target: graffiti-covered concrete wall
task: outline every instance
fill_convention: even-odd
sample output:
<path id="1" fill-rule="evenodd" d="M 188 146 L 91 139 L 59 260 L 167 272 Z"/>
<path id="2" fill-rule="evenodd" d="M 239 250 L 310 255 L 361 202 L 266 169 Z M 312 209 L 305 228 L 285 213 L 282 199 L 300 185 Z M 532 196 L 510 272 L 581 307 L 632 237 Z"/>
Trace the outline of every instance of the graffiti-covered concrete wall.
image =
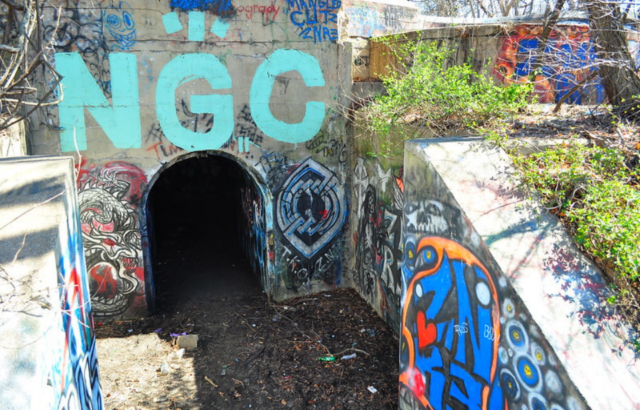
<path id="1" fill-rule="evenodd" d="M 637 408 L 640 398 L 637 388 L 640 372 L 627 331 L 606 301 L 608 294 L 605 282 L 593 264 L 580 254 L 557 220 L 540 212 L 533 201 L 517 189 L 517 179 L 506 155 L 482 141 L 449 140 L 417 140 L 406 144 L 404 171 L 405 191 L 402 272 L 403 289 L 401 309 L 400 374 L 400 405 L 403 409 L 426 408 L 440 409 L 451 408 L 608 409 Z"/>
<path id="2" fill-rule="evenodd" d="M 87 275 L 84 259 L 74 178 L 73 162 L 71 158 L 42 158 L 25 157 L 0 160 L 0 291 L 0 330 L 4 336 L 0 353 L 0 399 L 4 409 L 102 409 L 103 404 L 99 386 L 97 357 Z"/>
<path id="3" fill-rule="evenodd" d="M 599 77 L 593 74 L 597 69 L 593 40 L 587 21 L 563 21 L 552 29 L 542 57 L 537 52 L 544 24 L 539 21 L 532 20 L 526 23 L 516 23 L 505 21 L 503 25 L 484 25 L 480 22 L 473 26 L 453 26 L 427 29 L 405 35 L 407 40 L 437 41 L 448 45 L 454 52 L 451 57 L 451 62 L 455 64 L 470 63 L 477 72 L 484 71 L 501 83 L 508 84 L 527 82 L 533 65 L 536 60 L 542 58 L 541 73 L 535 76 L 534 91 L 540 103 L 556 103 L 568 94 L 565 100 L 567 104 L 594 104 L 604 102 L 606 98 Z M 393 65 L 394 59 L 393 54 L 381 43 L 370 42 L 368 47 L 358 47 L 360 58 L 354 59 L 353 65 L 359 79 L 367 81 L 376 80 L 388 73 L 388 66 Z M 629 30 L 628 39 L 631 53 L 636 59 L 636 66 L 638 66 L 638 34 Z M 575 91 L 571 91 L 577 84 L 581 84 Z M 399 42 L 406 41 L 402 37 Z"/>
<path id="4" fill-rule="evenodd" d="M 380 1 L 371 1 L 345 0 L 344 8 L 344 12 L 347 18 L 346 33 L 349 37 L 360 37 L 364 38 L 379 37 L 391 34 L 411 31 L 426 28 L 418 6 L 414 3 L 401 1 L 392 1 L 388 2 Z"/>
<path id="5" fill-rule="evenodd" d="M 260 249 L 260 255 L 252 255 L 259 275 L 267 280 L 265 286 L 276 299 L 339 285 L 342 279 L 343 232 L 348 212 L 345 188 L 346 144 L 343 117 L 337 113 L 343 98 L 341 91 L 349 80 L 349 66 L 342 63 L 342 55 L 350 49 L 337 46 L 337 16 L 341 0 L 322 2 L 251 0 L 207 0 L 146 2 L 141 0 L 93 2 L 89 1 L 52 0 L 41 2 L 45 41 L 51 41 L 55 70 L 64 77 L 56 97 L 65 96 L 61 103 L 33 120 L 30 144 L 35 154 L 79 153 L 82 157 L 78 181 L 82 228 L 96 316 L 136 316 L 147 311 L 153 283 L 147 248 L 150 240 L 146 214 L 148 192 L 164 170 L 193 152 L 227 156 L 240 164 L 261 194 L 260 221 L 247 227 L 246 249 Z M 42 77 L 49 80 L 54 73 L 45 70 Z"/>

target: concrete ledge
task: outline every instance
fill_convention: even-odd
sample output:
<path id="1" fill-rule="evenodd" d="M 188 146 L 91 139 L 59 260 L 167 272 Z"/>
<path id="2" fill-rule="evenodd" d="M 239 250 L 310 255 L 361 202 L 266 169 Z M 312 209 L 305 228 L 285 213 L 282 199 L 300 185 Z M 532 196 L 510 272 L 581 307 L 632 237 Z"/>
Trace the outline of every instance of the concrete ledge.
<path id="1" fill-rule="evenodd" d="M 543 211 L 537 202 L 528 199 L 517 190 L 518 179 L 506 154 L 481 141 L 465 139 L 418 140 L 407 143 L 405 161 L 405 184 L 425 178 L 423 183 L 416 182 L 416 192 L 410 186 L 405 193 L 407 203 L 441 192 L 435 199 L 462 212 L 462 220 L 467 222 L 466 232 L 458 233 L 458 241 L 477 255 L 490 272 L 494 268 L 499 283 L 505 279 L 509 286 L 498 286 L 497 293 L 501 305 L 509 298 L 508 288 L 513 289 L 527 311 L 521 319 L 529 318 L 527 341 L 533 340 L 539 328 L 539 336 L 551 350 L 542 349 L 549 363 L 558 360 L 557 366 L 540 365 L 538 370 L 545 375 L 535 394 L 540 394 L 548 404 L 560 404 L 562 408 L 623 409 L 640 409 L 640 364 L 628 342 L 630 335 L 606 302 L 609 292 L 601 274 L 591 261 L 582 255 L 555 217 Z M 500 349 L 509 348 L 509 319 L 503 310 L 500 319 L 501 326 Z M 556 390 L 551 372 L 559 375 L 565 388 L 561 396 Z M 522 392 L 532 391 L 526 383 L 518 376 Z M 509 388 L 501 382 L 505 398 L 509 398 Z M 572 395 L 567 382 L 575 387 L 579 395 Z M 497 373 L 506 367 L 500 359 Z M 421 161 L 424 171 L 413 170 Z M 520 402 L 512 397 L 508 401 L 515 404 Z"/>

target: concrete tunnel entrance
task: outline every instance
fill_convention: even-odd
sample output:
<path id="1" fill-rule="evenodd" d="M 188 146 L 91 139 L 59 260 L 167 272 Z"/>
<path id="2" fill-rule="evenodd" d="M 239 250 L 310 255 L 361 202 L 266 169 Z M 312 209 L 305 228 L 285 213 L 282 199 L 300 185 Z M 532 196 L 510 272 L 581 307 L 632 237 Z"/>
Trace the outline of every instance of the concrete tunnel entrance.
<path id="1" fill-rule="evenodd" d="M 161 172 L 152 186 L 147 201 L 147 221 L 152 273 L 155 298 L 151 305 L 160 310 L 171 309 L 172 305 L 193 297 L 220 297 L 238 294 L 261 292 L 261 263 L 256 263 L 254 224 L 264 226 L 264 213 L 248 212 L 249 204 L 257 204 L 262 207 L 262 196 L 249 175 L 237 162 L 224 156 L 198 153 L 178 161 Z"/>

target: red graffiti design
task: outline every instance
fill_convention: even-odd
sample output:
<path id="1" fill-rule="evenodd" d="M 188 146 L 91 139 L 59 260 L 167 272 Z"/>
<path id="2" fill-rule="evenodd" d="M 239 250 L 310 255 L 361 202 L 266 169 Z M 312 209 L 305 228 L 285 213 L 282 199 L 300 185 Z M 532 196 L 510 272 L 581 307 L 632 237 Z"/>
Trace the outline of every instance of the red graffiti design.
<path id="1" fill-rule="evenodd" d="M 433 322 L 426 323 L 426 318 L 424 312 L 420 311 L 417 315 L 418 347 L 421 350 L 430 345 L 436 340 L 437 336 L 437 328 Z"/>

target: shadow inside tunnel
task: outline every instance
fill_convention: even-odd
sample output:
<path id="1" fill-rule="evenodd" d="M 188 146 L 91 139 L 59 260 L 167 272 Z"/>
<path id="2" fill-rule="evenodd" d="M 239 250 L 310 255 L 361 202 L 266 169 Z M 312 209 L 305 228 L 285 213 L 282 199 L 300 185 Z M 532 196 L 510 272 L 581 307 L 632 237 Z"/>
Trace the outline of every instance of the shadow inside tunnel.
<path id="1" fill-rule="evenodd" d="M 149 199 L 153 228 L 153 268 L 158 312 L 165 312 L 177 303 L 199 296 L 221 297 L 231 295 L 260 295 L 261 287 L 256 273 L 252 272 L 249 262 L 242 247 L 243 236 L 247 235 L 240 222 L 242 208 L 240 187 L 244 186 L 243 171 L 235 162 L 226 158 L 212 155 L 191 158 L 178 162 L 163 173 L 152 189 Z"/>

